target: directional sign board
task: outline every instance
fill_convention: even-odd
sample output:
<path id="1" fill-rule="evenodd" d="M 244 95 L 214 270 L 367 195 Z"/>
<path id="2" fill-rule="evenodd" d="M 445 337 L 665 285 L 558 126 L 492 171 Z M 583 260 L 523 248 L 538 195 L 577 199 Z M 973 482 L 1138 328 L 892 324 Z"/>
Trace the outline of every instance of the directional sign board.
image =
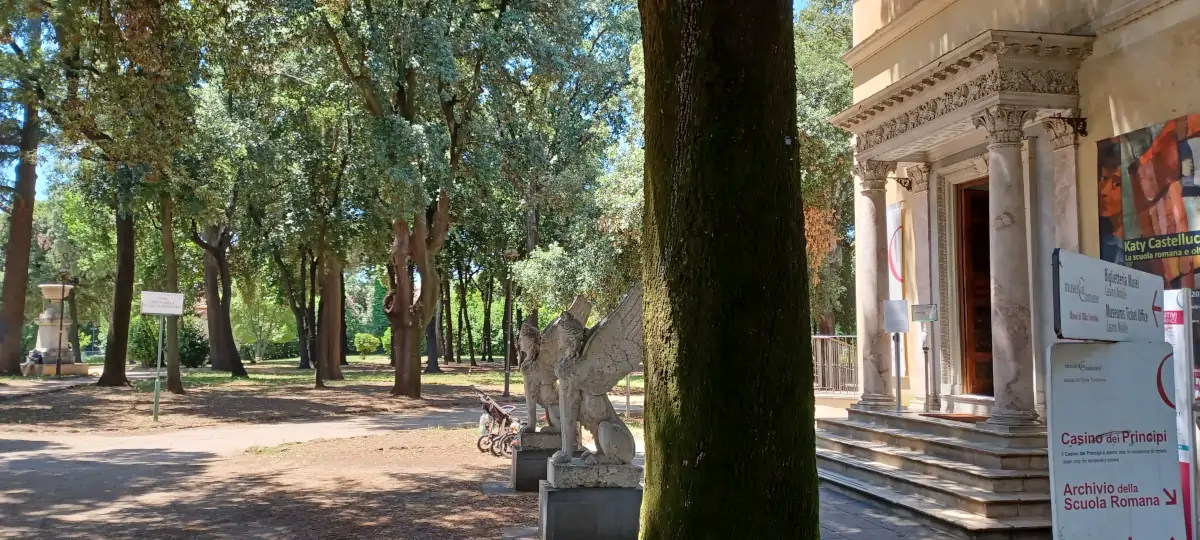
<path id="1" fill-rule="evenodd" d="M 1049 433 L 1048 454 L 1051 478 L 1053 531 L 1055 540 L 1105 539 L 1186 539 L 1175 420 L 1175 412 L 1171 397 L 1174 379 L 1171 346 L 1164 342 L 1152 343 L 1057 343 L 1050 348 L 1047 390 Z"/>
<path id="2" fill-rule="evenodd" d="M 149 291 L 143 291 L 141 294 L 141 311 L 143 314 L 158 315 L 182 315 L 184 302 L 184 295 L 180 293 L 173 293 Z"/>
<path id="3" fill-rule="evenodd" d="M 916 304 L 912 306 L 912 320 L 915 322 L 936 322 L 938 319 L 937 304 Z"/>
<path id="4" fill-rule="evenodd" d="M 1057 248 L 1053 253 L 1055 330 L 1058 338 L 1075 340 L 1160 342 L 1164 340 L 1163 278 L 1144 272 Z"/>

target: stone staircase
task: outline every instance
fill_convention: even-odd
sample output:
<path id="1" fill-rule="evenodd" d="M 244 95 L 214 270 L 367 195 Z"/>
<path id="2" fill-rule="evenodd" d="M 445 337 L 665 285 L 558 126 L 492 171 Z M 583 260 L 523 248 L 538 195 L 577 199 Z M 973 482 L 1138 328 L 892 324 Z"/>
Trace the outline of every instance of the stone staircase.
<path id="1" fill-rule="evenodd" d="M 1003 434 L 977 428 L 973 424 L 903 413 L 873 412 L 850 409 L 848 419 L 817 419 L 817 459 L 821 481 L 827 486 L 882 502 L 912 518 L 957 537 L 974 540 L 1038 540 L 1051 538 L 1049 478 L 1045 434 Z"/>

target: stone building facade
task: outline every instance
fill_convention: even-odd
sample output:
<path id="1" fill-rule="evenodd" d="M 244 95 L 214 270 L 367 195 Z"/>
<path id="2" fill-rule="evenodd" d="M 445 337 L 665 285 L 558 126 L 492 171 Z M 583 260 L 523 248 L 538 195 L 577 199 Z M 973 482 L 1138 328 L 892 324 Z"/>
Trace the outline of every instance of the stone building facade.
<path id="1" fill-rule="evenodd" d="M 1200 176 L 1196 170 L 1200 140 L 1200 0 L 854 0 L 853 46 L 843 58 L 853 71 L 855 104 L 830 120 L 854 135 L 857 330 L 861 397 L 844 418 L 817 420 L 819 472 L 824 481 L 909 510 L 909 514 L 964 538 L 1051 538 L 1043 381 L 1045 351 L 1054 341 L 1051 253 L 1059 247 L 1096 257 L 1125 256 L 1125 239 L 1200 229 Z M 937 305 L 938 322 L 914 323 L 899 346 L 905 415 L 895 413 L 894 348 L 882 325 L 884 300 Z M 1200 256 L 1151 264 L 1174 288 L 1194 286 Z"/>
<path id="2" fill-rule="evenodd" d="M 856 228 L 858 280 L 856 284 L 864 407 L 886 407 L 894 403 L 891 341 L 882 331 L 881 300 L 898 299 L 887 274 L 902 282 L 902 296 L 912 303 L 939 304 L 939 321 L 929 326 L 914 324 L 904 347 L 904 399 L 912 410 L 976 412 L 998 426 L 1038 425 L 1044 400 L 1039 378 L 1045 349 L 1053 342 L 1050 253 L 1057 246 L 1098 257 L 1097 141 L 1200 111 L 1200 1 L 1188 0 L 859 0 L 854 3 L 854 47 L 843 57 L 855 74 L 854 105 L 831 120 L 855 135 Z M 890 231 L 884 217 L 889 207 L 899 207 L 901 221 Z M 928 360 L 921 352 L 923 344 L 931 348 Z"/>

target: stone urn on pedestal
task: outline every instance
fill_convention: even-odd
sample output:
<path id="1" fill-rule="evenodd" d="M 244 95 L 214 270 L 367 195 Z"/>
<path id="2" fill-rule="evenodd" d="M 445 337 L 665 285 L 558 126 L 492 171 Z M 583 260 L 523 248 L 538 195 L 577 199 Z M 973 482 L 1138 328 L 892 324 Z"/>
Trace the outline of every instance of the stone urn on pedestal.
<path id="1" fill-rule="evenodd" d="M 65 320 L 64 300 L 71 292 L 75 285 L 62 283 L 46 283 L 38 286 L 44 297 L 49 302 L 47 307 L 34 321 L 39 326 L 35 347 L 31 354 L 36 353 L 42 357 L 42 364 L 31 366 L 30 375 L 55 375 L 56 365 L 60 366 L 60 374 L 65 375 L 88 375 L 88 365 L 81 363 L 75 363 L 75 358 L 69 347 L 72 325 L 69 320 Z"/>

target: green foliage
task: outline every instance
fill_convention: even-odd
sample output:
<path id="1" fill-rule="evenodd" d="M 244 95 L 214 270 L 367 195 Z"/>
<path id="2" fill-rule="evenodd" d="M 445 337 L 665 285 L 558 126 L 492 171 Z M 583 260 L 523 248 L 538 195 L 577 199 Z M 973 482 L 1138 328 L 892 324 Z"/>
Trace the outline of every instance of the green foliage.
<path id="1" fill-rule="evenodd" d="M 179 343 L 180 364 L 189 368 L 198 368 L 203 366 L 209 361 L 210 346 L 206 336 L 201 331 L 199 319 L 188 317 L 180 320 Z"/>
<path id="2" fill-rule="evenodd" d="M 371 334 L 363 333 L 359 333 L 354 336 L 354 348 L 357 353 L 364 357 L 368 354 L 372 354 L 378 351 L 380 346 L 380 340 Z"/>
<path id="3" fill-rule="evenodd" d="M 132 318 L 130 325 L 129 334 L 128 357 L 145 367 L 153 367 L 157 361 L 158 345 L 158 326 L 155 321 L 146 316 L 137 316 Z"/>

